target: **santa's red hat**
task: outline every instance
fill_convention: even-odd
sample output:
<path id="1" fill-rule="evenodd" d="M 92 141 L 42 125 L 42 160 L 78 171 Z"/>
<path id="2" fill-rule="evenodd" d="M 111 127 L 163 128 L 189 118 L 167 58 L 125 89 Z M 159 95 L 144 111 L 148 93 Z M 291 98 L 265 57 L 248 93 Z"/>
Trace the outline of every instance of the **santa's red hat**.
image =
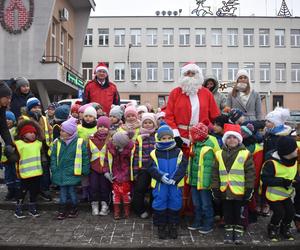
<path id="1" fill-rule="evenodd" d="M 99 63 L 95 69 L 95 75 L 98 71 L 103 70 L 108 74 L 109 74 L 107 65 L 103 62 L 99 62 Z"/>
<path id="2" fill-rule="evenodd" d="M 226 123 L 225 125 L 224 123 L 224 134 L 222 138 L 223 143 L 225 144 L 225 142 L 230 135 L 235 136 L 238 140 L 240 145 L 242 143 L 243 139 L 241 133 L 241 129 L 240 125 L 234 124 L 230 124 Z"/>
<path id="3" fill-rule="evenodd" d="M 189 62 L 185 64 L 184 64 L 182 68 L 181 69 L 181 75 L 183 76 L 186 72 L 191 71 L 195 72 L 196 73 L 200 73 L 202 74 L 201 68 L 193 62 Z"/>

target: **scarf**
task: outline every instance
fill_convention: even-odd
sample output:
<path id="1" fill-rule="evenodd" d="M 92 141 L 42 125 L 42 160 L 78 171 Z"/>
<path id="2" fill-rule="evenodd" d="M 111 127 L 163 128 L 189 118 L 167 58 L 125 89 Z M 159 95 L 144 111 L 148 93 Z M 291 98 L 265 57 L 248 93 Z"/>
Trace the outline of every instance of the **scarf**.
<path id="1" fill-rule="evenodd" d="M 173 139 L 169 141 L 163 141 L 165 142 L 159 141 L 157 141 L 155 145 L 155 148 L 159 150 L 166 151 L 170 150 L 176 147 L 176 143 L 174 139 Z"/>
<path id="2" fill-rule="evenodd" d="M 97 124 L 97 120 L 94 121 L 90 123 L 85 122 L 84 118 L 82 121 L 82 126 L 86 128 L 92 128 L 96 126 Z"/>
<path id="3" fill-rule="evenodd" d="M 68 138 L 69 139 L 63 140 L 61 141 L 63 141 L 67 144 L 65 145 L 69 145 L 75 138 L 77 138 L 78 135 L 76 131 L 75 133 Z"/>
<path id="4" fill-rule="evenodd" d="M 135 121 L 137 122 L 130 123 L 126 122 L 124 123 L 126 124 L 122 125 L 123 129 L 127 131 L 130 130 L 135 130 L 136 128 L 140 128 L 141 124 L 139 120 Z"/>
<path id="5" fill-rule="evenodd" d="M 278 133 L 282 132 L 284 129 L 284 125 L 281 125 L 271 128 L 266 129 L 266 132 L 272 134 L 276 135 Z"/>
<path id="6" fill-rule="evenodd" d="M 156 129 L 155 128 L 151 129 L 146 129 L 142 127 L 140 129 L 140 134 L 143 138 L 148 137 L 155 132 Z"/>

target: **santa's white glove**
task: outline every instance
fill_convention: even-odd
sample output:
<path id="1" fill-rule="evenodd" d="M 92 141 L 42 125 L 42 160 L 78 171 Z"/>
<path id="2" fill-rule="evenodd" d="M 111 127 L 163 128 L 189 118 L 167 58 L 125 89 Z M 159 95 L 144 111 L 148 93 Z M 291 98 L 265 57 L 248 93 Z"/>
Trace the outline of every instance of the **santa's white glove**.
<path id="1" fill-rule="evenodd" d="M 169 179 L 169 185 L 175 185 L 176 183 L 177 182 L 173 179 Z"/>
<path id="2" fill-rule="evenodd" d="M 167 177 L 168 175 L 168 173 L 167 173 L 163 174 L 163 175 L 161 179 L 161 182 L 165 183 L 163 184 L 168 184 L 169 186 L 169 181 L 171 180 Z"/>
<path id="3" fill-rule="evenodd" d="M 107 172 L 104 174 L 104 176 L 105 178 L 112 183 L 113 183 L 113 178 L 111 173 Z"/>

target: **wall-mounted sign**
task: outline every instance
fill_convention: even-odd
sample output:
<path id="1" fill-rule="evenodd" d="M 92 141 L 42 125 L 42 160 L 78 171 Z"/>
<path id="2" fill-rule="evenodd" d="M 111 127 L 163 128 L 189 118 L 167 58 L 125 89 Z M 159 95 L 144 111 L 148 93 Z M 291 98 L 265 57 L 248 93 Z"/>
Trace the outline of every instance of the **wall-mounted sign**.
<path id="1" fill-rule="evenodd" d="M 34 10 L 34 0 L 0 0 L 0 21 L 1 25 L 4 29 L 10 33 L 14 34 L 18 34 L 29 29 L 32 24 L 33 20 Z"/>
<path id="2" fill-rule="evenodd" d="M 71 72 L 67 72 L 66 77 L 66 81 L 74 85 L 79 88 L 83 89 L 84 85 L 83 80 L 79 78 L 79 77 L 72 73 Z"/>

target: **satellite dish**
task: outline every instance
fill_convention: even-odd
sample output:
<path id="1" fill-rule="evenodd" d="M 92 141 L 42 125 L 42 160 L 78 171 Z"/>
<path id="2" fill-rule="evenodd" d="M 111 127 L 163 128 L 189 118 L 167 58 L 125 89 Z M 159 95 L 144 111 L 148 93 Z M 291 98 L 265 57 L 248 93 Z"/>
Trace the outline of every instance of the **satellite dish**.
<path id="1" fill-rule="evenodd" d="M 160 15 L 160 11 L 157 10 L 155 13 L 158 17 Z"/>
<path id="2" fill-rule="evenodd" d="M 163 17 L 164 16 L 166 15 L 166 11 L 163 10 L 162 13 Z"/>
<path id="3" fill-rule="evenodd" d="M 176 12 L 175 10 L 173 13 L 174 16 L 177 16 L 178 14 L 177 10 Z"/>
<path id="4" fill-rule="evenodd" d="M 172 15 L 172 11 L 169 10 L 167 13 L 170 17 Z"/>

